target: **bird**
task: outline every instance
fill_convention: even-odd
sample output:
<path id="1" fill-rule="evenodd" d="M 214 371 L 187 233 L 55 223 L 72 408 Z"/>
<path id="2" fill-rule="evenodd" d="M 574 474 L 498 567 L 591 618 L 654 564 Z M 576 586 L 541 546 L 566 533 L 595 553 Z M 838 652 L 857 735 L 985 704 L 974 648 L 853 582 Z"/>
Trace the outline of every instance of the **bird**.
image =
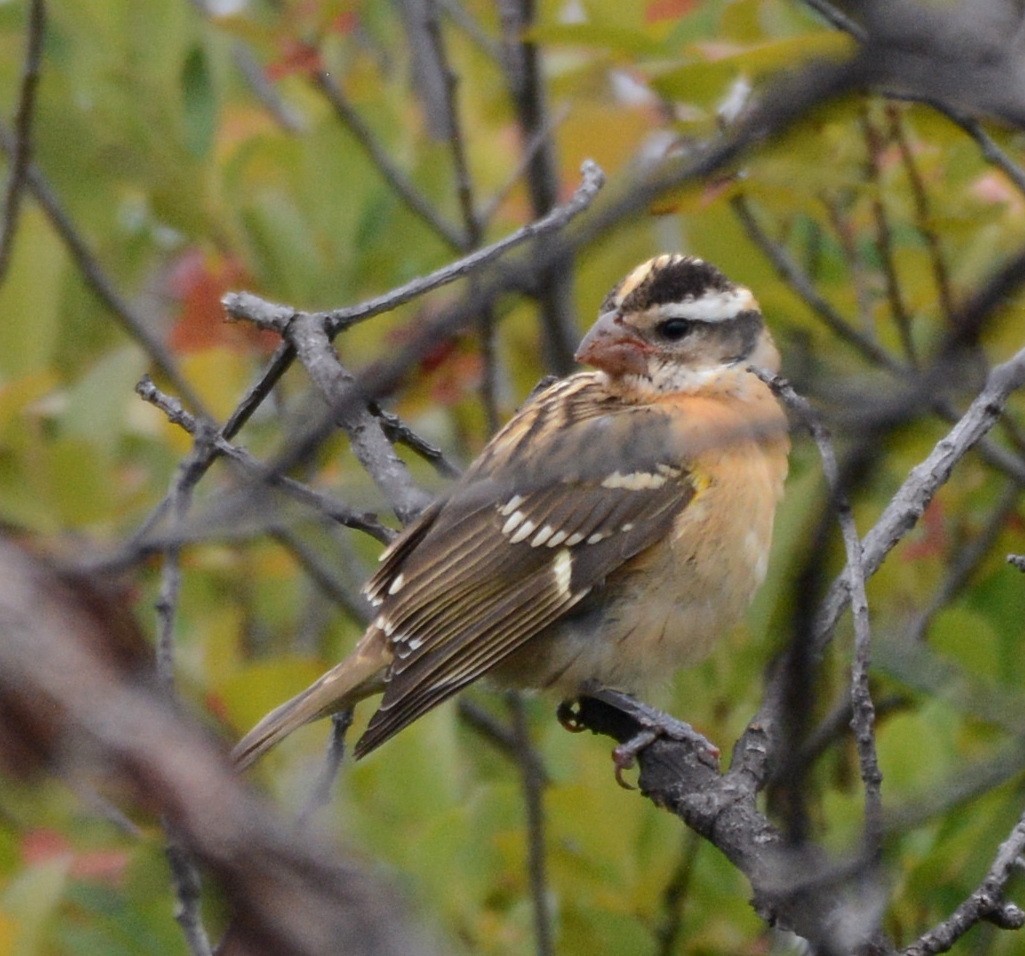
<path id="1" fill-rule="evenodd" d="M 497 433 L 447 494 L 432 503 L 388 546 L 364 589 L 375 615 L 351 653 L 302 692 L 273 710 L 239 741 L 231 755 L 242 770 L 299 727 L 381 693 L 381 701 L 353 751 L 358 760 L 427 712 L 485 674 L 502 686 L 556 691 L 566 702 L 599 687 L 636 694 L 703 659 L 721 637 L 737 625 L 766 574 L 775 510 L 784 488 L 790 446 L 785 413 L 766 380 L 780 369 L 780 357 L 754 295 L 701 257 L 665 253 L 637 266 L 609 292 L 574 358 L 588 368 L 539 389 Z"/>

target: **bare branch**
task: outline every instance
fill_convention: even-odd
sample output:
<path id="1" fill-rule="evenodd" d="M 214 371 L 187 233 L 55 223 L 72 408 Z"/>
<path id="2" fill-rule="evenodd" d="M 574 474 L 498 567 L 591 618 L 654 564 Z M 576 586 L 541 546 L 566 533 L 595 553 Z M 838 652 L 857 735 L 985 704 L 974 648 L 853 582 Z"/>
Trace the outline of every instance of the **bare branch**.
<path id="1" fill-rule="evenodd" d="M 191 956 L 212 956 L 213 952 L 208 935 L 202 921 L 202 888 L 199 873 L 188 850 L 178 839 L 173 828 L 165 824 L 167 839 L 165 854 L 169 864 L 177 903 L 175 918 L 181 927 Z"/>
<path id="2" fill-rule="evenodd" d="M 26 181 L 36 200 L 44 210 L 75 263 L 87 285 L 101 302 L 112 314 L 127 334 L 140 345 L 161 374 L 165 376 L 173 387 L 198 414 L 206 414 L 201 399 L 182 374 L 173 358 L 162 342 L 151 332 L 145 319 L 122 297 L 89 249 L 84 239 L 77 230 L 46 179 L 34 164 L 29 164 L 26 171 Z M 12 133 L 0 124 L 0 148 L 9 156 L 13 155 L 15 144 Z"/>
<path id="3" fill-rule="evenodd" d="M 417 434 L 395 414 L 379 407 L 376 402 L 370 402 L 368 407 L 371 413 L 380 419 L 382 427 L 391 442 L 405 446 L 433 465 L 440 475 L 450 478 L 457 478 L 461 472 L 459 468 L 446 458 L 442 450 L 433 445 Z"/>
<path id="4" fill-rule="evenodd" d="M 549 127 L 545 88 L 542 78 L 540 56 L 536 45 L 526 37 L 535 15 L 535 0 L 499 0 L 498 7 L 502 25 L 502 38 L 506 75 L 525 143 L 536 141 L 540 144 L 528 163 L 526 181 L 535 217 L 546 215 L 557 206 L 559 194 L 558 164 L 552 139 L 537 135 Z M 563 375 L 572 369 L 576 334 L 573 326 L 571 264 L 568 260 L 539 269 L 537 288 L 545 340 L 545 364 L 548 371 Z"/>
<path id="5" fill-rule="evenodd" d="M 1015 512 L 1022 493 L 1022 487 L 1017 481 L 1010 481 L 994 507 L 980 532 L 973 538 L 960 546 L 949 562 L 944 581 L 926 608 L 920 612 L 909 627 L 907 639 L 913 642 L 924 640 L 932 620 L 958 595 L 987 556 L 999 536 L 1005 529 L 1008 517 Z"/>
<path id="6" fill-rule="evenodd" d="M 395 453 L 383 430 L 380 421 L 368 409 L 365 401 L 355 402 L 350 399 L 358 388 L 355 377 L 342 366 L 322 325 L 309 315 L 297 315 L 287 326 L 285 333 L 310 376 L 335 414 L 337 423 L 348 434 L 353 452 L 402 522 L 407 523 L 429 503 L 432 496 L 416 487 L 404 463 Z"/>
<path id="7" fill-rule="evenodd" d="M 451 224 L 447 222 L 392 159 L 389 153 L 347 97 L 332 73 L 321 70 L 313 74 L 312 82 L 325 96 L 339 118 L 370 158 L 375 167 L 393 191 L 409 209 L 452 249 L 456 251 L 464 251 L 468 245 L 467 237 Z"/>
<path id="8" fill-rule="evenodd" d="M 1019 868 L 1025 847 L 1025 815 L 1024 813 L 1006 840 L 1002 843 L 988 872 L 974 893 L 955 910 L 951 917 L 921 936 L 917 942 L 902 950 L 902 956 L 928 956 L 949 951 L 957 941 L 973 926 L 985 919 L 1005 929 L 1020 929 L 1025 927 L 1025 912 L 1015 905 L 1004 902 L 1003 893 L 1013 873 Z"/>
<path id="9" fill-rule="evenodd" d="M 438 288 L 463 278 L 518 246 L 564 228 L 573 219 L 589 207 L 604 183 L 604 173 L 594 162 L 586 161 L 581 168 L 582 182 L 569 200 L 546 215 L 522 227 L 503 239 L 468 254 L 462 258 L 426 276 L 415 279 L 386 293 L 355 306 L 320 312 L 306 313 L 288 306 L 274 304 L 249 293 L 230 293 L 224 297 L 224 308 L 232 318 L 250 320 L 269 327 L 283 327 L 294 315 L 307 314 L 325 323 L 330 334 L 334 335 L 351 326 L 393 309 Z"/>
<path id="10" fill-rule="evenodd" d="M 322 838 L 297 831 L 241 780 L 208 730 L 186 720 L 153 686 L 145 664 L 146 642 L 119 602 L 104 598 L 91 582 L 59 574 L 0 541 L 0 617 L 4 622 L 4 640 L 0 642 L 0 700 L 4 707 L 4 732 L 13 729 L 38 770 L 55 769 L 73 780 L 101 778 L 147 812 L 167 816 L 198 861 L 221 887 L 233 915 L 232 927 L 219 952 L 226 954 L 317 956 L 332 952 L 369 956 L 427 956 L 430 936 L 410 922 L 406 907 L 390 887 L 370 875 L 364 862 L 349 862 Z"/>
<path id="11" fill-rule="evenodd" d="M 9 266 L 21 201 L 27 181 L 31 155 L 31 132 L 34 115 L 35 97 L 39 77 L 46 17 L 44 0 L 31 0 L 28 10 L 28 26 L 26 36 L 26 53 L 23 66 L 13 133 L 14 141 L 13 148 L 8 151 L 10 166 L 0 216 L 0 284 L 4 280 Z"/>
<path id="12" fill-rule="evenodd" d="M 831 436 L 816 411 L 804 397 L 797 394 L 790 384 L 778 376 L 771 376 L 756 368 L 752 368 L 753 372 L 772 389 L 801 420 L 810 433 L 818 449 L 831 498 L 831 507 L 836 513 L 841 530 L 847 559 L 846 577 L 854 622 L 855 646 L 850 692 L 852 709 L 851 723 L 859 756 L 862 780 L 865 787 L 865 833 L 866 855 L 876 860 L 882 849 L 882 807 L 881 786 L 882 780 L 875 740 L 875 711 L 869 684 L 869 673 L 871 661 L 871 636 L 862 545 L 854 520 L 849 499 L 843 486 Z"/>
<path id="13" fill-rule="evenodd" d="M 215 436 L 214 445 L 219 453 L 240 465 L 254 478 L 280 489 L 302 503 L 316 510 L 337 523 L 366 533 L 383 543 L 388 543 L 394 536 L 394 532 L 380 523 L 372 512 L 356 512 L 331 496 L 270 468 L 243 449 L 232 444 L 222 437 Z M 176 400 L 160 391 L 147 376 L 136 385 L 136 392 L 146 401 L 161 409 L 170 420 L 193 436 L 197 430 L 197 421 Z M 208 466 L 206 458 L 203 465 Z"/>
<path id="14" fill-rule="evenodd" d="M 789 285 L 836 336 L 852 345 L 872 363 L 897 374 L 904 375 L 908 370 L 905 365 L 894 358 L 873 340 L 855 328 L 819 293 L 811 279 L 793 260 L 784 247 L 772 239 L 760 224 L 746 197 L 740 194 L 731 199 L 731 206 L 751 240 L 756 244 L 771 262 L 782 280 Z"/>
<path id="15" fill-rule="evenodd" d="M 913 468 L 874 526 L 863 540 L 863 559 L 866 577 L 874 574 L 887 554 L 914 526 L 937 491 L 948 479 L 954 467 L 964 456 L 995 424 L 1012 392 L 1025 385 L 1025 348 L 1010 359 L 992 369 L 984 387 L 952 430 L 935 447 L 925 460 Z M 824 648 L 849 597 L 848 568 L 834 583 L 817 617 L 815 639 L 818 648 Z"/>
<path id="16" fill-rule="evenodd" d="M 891 102 L 886 109 L 890 127 L 890 138 L 897 144 L 911 189 L 915 210 L 916 227 L 926 244 L 928 250 L 941 311 L 942 315 L 949 321 L 954 314 L 955 310 L 947 266 L 938 234 L 933 226 L 929 197 L 903 123 L 901 111 Z"/>
<path id="17" fill-rule="evenodd" d="M 895 262 L 892 233 L 882 185 L 881 158 L 885 145 L 866 104 L 862 117 L 862 125 L 866 146 L 867 159 L 866 164 L 867 177 L 870 187 L 872 212 L 875 229 L 875 245 L 881 264 L 891 318 L 896 326 L 906 359 L 914 366 L 918 364 L 917 356 L 911 328 L 911 319 L 904 297 Z"/>
<path id="18" fill-rule="evenodd" d="M 534 917 L 535 937 L 535 951 L 538 956 L 554 956 L 555 948 L 549 899 L 549 887 L 547 875 L 543 794 L 547 776 L 544 772 L 542 762 L 531 741 L 522 693 L 513 690 L 506 695 L 512 721 L 513 740 L 515 745 L 514 756 L 520 776 L 526 814 L 527 852 L 531 899 Z"/>
<path id="19" fill-rule="evenodd" d="M 834 27 L 849 34 L 856 39 L 863 42 L 867 39 L 867 34 L 863 27 L 843 13 L 827 0 L 804 0 L 805 5 L 813 10 Z"/>

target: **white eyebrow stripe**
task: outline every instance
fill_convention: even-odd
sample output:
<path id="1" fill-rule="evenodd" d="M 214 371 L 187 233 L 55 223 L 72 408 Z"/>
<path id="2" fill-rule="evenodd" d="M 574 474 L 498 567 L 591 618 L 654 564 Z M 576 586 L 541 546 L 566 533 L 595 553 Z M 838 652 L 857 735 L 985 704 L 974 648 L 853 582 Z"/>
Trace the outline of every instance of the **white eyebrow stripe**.
<path id="1" fill-rule="evenodd" d="M 726 321 L 734 318 L 739 312 L 757 310 L 757 304 L 752 293 L 747 288 L 739 287 L 729 291 L 705 294 L 697 298 L 674 303 L 667 303 L 658 307 L 658 314 L 663 319 L 676 318 L 707 322 Z"/>

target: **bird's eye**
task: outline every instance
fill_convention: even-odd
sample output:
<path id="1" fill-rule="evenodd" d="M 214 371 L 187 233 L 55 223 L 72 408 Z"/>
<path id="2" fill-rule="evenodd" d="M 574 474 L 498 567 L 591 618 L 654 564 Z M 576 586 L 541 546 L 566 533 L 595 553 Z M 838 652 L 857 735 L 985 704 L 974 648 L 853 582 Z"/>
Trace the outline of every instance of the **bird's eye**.
<path id="1" fill-rule="evenodd" d="M 681 340 L 689 334 L 694 328 L 696 323 L 690 320 L 681 318 L 673 318 L 660 322 L 656 327 L 656 333 L 662 338 L 668 341 L 676 342 Z"/>

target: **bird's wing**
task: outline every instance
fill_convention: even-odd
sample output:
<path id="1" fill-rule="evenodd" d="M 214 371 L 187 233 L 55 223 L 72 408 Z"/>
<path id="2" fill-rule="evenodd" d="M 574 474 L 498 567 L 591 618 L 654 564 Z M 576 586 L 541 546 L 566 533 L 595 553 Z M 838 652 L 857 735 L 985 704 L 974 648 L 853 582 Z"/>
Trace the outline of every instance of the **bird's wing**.
<path id="1" fill-rule="evenodd" d="M 379 608 L 375 623 L 389 638 L 395 654 L 382 703 L 357 747 L 358 756 L 369 751 L 413 720 L 489 670 L 540 631 L 566 613 L 619 566 L 668 534 L 674 519 L 695 496 L 695 483 L 684 463 L 684 451 L 664 409 L 627 405 L 606 395 L 594 375 L 586 373 L 558 383 L 528 405 L 495 438 L 445 502 L 432 507 L 391 546 L 366 591 Z"/>

